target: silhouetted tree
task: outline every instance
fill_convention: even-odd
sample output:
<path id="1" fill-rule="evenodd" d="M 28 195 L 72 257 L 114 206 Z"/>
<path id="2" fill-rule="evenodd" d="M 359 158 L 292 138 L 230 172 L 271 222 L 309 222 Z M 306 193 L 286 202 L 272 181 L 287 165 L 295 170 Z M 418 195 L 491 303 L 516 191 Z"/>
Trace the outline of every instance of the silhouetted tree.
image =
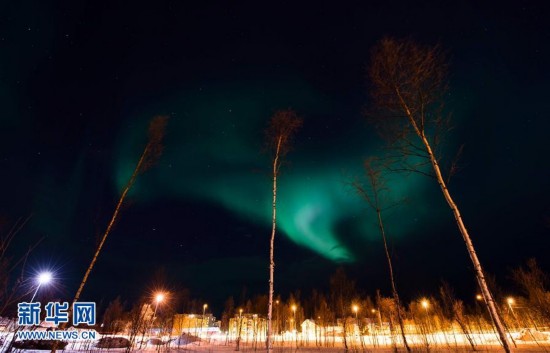
<path id="1" fill-rule="evenodd" d="M 447 89 L 446 77 L 447 67 L 445 56 L 438 46 L 432 47 L 422 46 L 410 40 L 400 40 L 384 38 L 373 48 L 369 73 L 371 85 L 371 95 L 378 112 L 371 115 L 372 120 L 397 150 L 403 159 L 401 164 L 404 170 L 417 172 L 433 176 L 438 183 L 445 200 L 451 209 L 472 261 L 479 286 L 502 344 L 506 352 L 511 352 L 503 324 L 493 297 L 487 285 L 482 267 L 458 207 L 447 188 L 448 180 L 444 178 L 441 169 L 441 140 L 448 130 L 448 120 L 443 111 L 443 98 Z M 426 171 L 426 166 L 430 166 L 432 174 Z"/>
<path id="2" fill-rule="evenodd" d="M 512 277 L 526 296 L 529 302 L 529 308 L 535 311 L 539 315 L 548 320 L 550 319 L 550 293 L 547 289 L 550 283 L 550 281 L 548 277 L 537 264 L 536 260 L 532 258 L 528 260 L 526 266 L 515 269 L 512 273 Z"/>
<path id="3" fill-rule="evenodd" d="M 164 137 L 166 124 L 168 119 L 166 116 L 158 116 L 153 119 L 149 126 L 149 139 L 141 155 L 131 176 L 123 190 L 110 221 L 103 235 L 89 266 L 77 291 L 73 300 L 73 303 L 77 301 L 96 262 L 98 257 L 109 234 L 118 217 L 119 213 L 128 193 L 134 184 L 139 174 L 144 172 L 152 166 L 161 155 L 163 148 L 162 142 Z"/>
<path id="4" fill-rule="evenodd" d="M 229 329 L 229 325 L 230 319 L 234 316 L 235 310 L 235 303 L 233 298 L 231 295 L 226 301 L 224 305 L 224 310 L 222 314 L 220 326 L 221 331 L 228 331 Z"/>
<path id="5" fill-rule="evenodd" d="M 144 172 L 150 168 L 158 159 L 162 153 L 163 147 L 163 141 L 166 125 L 168 120 L 168 116 L 157 116 L 151 120 L 148 131 L 148 141 L 138 161 L 134 170 L 122 192 L 108 225 L 100 241 L 92 259 L 85 273 L 77 291 L 69 308 L 69 316 L 71 316 L 71 311 L 74 303 L 78 301 L 90 274 L 96 262 L 106 240 L 117 219 L 126 197 L 133 186 L 139 174 Z M 64 328 L 66 324 L 62 323 L 59 328 Z M 55 352 L 56 346 L 54 345 L 51 353 Z"/>
<path id="6" fill-rule="evenodd" d="M 330 279 L 330 298 L 334 309 L 337 316 L 342 320 L 344 333 L 343 338 L 345 351 L 347 352 L 349 348 L 347 340 L 347 328 L 348 317 L 352 309 L 352 300 L 356 294 L 355 287 L 355 282 L 349 279 L 348 278 L 343 268 L 339 267 L 335 273 Z"/>
<path id="7" fill-rule="evenodd" d="M 19 218 L 14 224 L 8 227 L 8 220 L 2 220 L 0 226 L 0 316 L 5 313 L 10 307 L 27 295 L 31 296 L 31 293 L 24 291 L 23 288 L 26 283 L 25 275 L 27 259 L 32 251 L 41 241 L 41 239 L 29 247 L 25 253 L 20 256 L 12 256 L 10 253 L 10 247 L 13 241 L 29 220 L 30 216 L 25 219 Z M 31 291 L 36 287 L 33 284 Z"/>
<path id="8" fill-rule="evenodd" d="M 292 139 L 296 132 L 302 126 L 302 121 L 292 109 L 277 111 L 271 118 L 266 134 L 267 145 L 272 154 L 272 176 L 273 180 L 272 189 L 272 229 L 270 241 L 270 265 L 268 303 L 268 310 L 267 314 L 268 320 L 268 326 L 266 340 L 267 349 L 270 353 L 272 349 L 271 339 L 272 331 L 272 320 L 274 287 L 274 270 L 275 266 L 274 255 L 274 243 L 276 231 L 277 192 L 277 179 L 283 159 L 290 149 Z"/>
<path id="9" fill-rule="evenodd" d="M 377 164 L 377 159 L 370 158 L 365 161 L 364 165 L 367 178 L 367 184 L 366 188 L 360 181 L 353 184 L 361 196 L 366 200 L 369 205 L 375 212 L 377 216 L 377 221 L 380 234 L 382 238 L 386 258 L 388 266 L 393 298 L 395 303 L 398 321 L 404 345 L 409 353 L 411 349 L 409 346 L 406 338 L 400 301 L 395 280 L 392 261 L 387 242 L 387 238 L 382 216 L 382 212 L 387 208 L 383 204 L 385 194 L 388 190 L 383 179 L 381 169 Z"/>
<path id="10" fill-rule="evenodd" d="M 463 333 L 474 351 L 476 350 L 474 342 L 472 338 L 470 330 L 468 329 L 466 320 L 464 314 L 464 305 L 462 301 L 456 298 L 455 298 L 453 290 L 447 282 L 443 282 L 439 290 L 442 301 L 442 305 L 443 313 L 451 320 L 457 322 Z"/>
<path id="11" fill-rule="evenodd" d="M 123 329 L 122 321 L 124 314 L 124 307 L 119 296 L 112 301 L 108 304 L 103 315 L 103 319 L 102 324 L 104 332 L 113 333 L 117 333 Z"/>

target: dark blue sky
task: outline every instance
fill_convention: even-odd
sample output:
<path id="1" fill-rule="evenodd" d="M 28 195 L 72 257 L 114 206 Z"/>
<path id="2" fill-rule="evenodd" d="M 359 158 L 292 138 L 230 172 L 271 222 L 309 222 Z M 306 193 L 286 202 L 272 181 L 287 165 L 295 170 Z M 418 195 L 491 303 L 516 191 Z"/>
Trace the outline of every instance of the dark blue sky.
<path id="1" fill-rule="evenodd" d="M 369 103 L 366 76 L 370 48 L 383 36 L 410 36 L 423 43 L 439 43 L 450 55 L 450 91 L 445 105 L 453 114 L 455 126 L 447 148 L 450 155 L 464 142 L 463 169 L 450 184 L 486 268 L 505 284 L 507 271 L 534 256 L 548 270 L 548 233 L 544 217 L 550 217 L 548 83 L 550 79 L 550 30 L 548 9 L 543 1 L 488 4 L 469 2 L 377 2 L 297 4 L 293 2 L 192 4 L 164 1 L 154 3 L 21 1 L 0 3 L 0 212 L 9 219 L 34 215 L 16 243 L 15 251 L 43 236 L 47 237 L 30 261 L 36 266 L 46 262 L 58 267 L 64 283 L 63 295 L 70 296 L 115 205 L 122 182 L 139 154 L 147 120 L 155 114 L 171 114 L 165 154 L 154 169 L 142 177 L 107 244 L 85 292 L 90 296 L 135 298 L 146 289 L 156 268 L 164 267 L 172 282 L 189 288 L 199 296 L 219 300 L 229 295 L 240 295 L 243 285 L 258 293 L 266 288 L 269 223 L 261 205 L 269 197 L 268 156 L 261 153 L 263 128 L 276 109 L 294 107 L 305 119 L 282 179 L 281 231 L 277 250 L 279 291 L 326 285 L 327 277 L 343 259 L 347 269 L 365 290 L 388 289 L 381 245 L 366 206 L 345 188 L 346 177 L 360 173 L 362 159 L 379 153 L 383 145 L 361 114 Z M 434 289 L 445 278 L 466 296 L 475 283 L 464 246 L 438 189 L 431 181 L 413 177 L 398 177 L 391 183 L 396 196 L 407 196 L 408 203 L 388 216 L 400 284 L 407 296 Z"/>

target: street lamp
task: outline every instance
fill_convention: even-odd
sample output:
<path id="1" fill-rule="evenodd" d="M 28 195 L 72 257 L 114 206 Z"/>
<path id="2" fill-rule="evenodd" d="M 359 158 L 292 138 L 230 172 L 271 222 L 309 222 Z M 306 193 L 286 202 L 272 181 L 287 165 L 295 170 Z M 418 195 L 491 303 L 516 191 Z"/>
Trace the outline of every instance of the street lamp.
<path id="1" fill-rule="evenodd" d="M 423 299 L 421 302 L 422 307 L 425 309 L 426 315 L 428 315 L 428 311 L 429 303 L 426 299 Z"/>
<path id="2" fill-rule="evenodd" d="M 240 347 L 241 334 L 242 328 L 242 316 L 243 310 L 241 307 L 239 310 L 239 316 L 238 333 L 237 342 L 236 351 L 239 351 Z"/>
<path id="3" fill-rule="evenodd" d="M 153 316 L 151 322 L 151 326 L 153 326 L 156 316 L 156 314 L 158 307 L 159 304 L 164 301 L 165 297 L 165 294 L 161 292 L 160 292 L 155 295 L 155 300 L 154 298 L 155 304 L 155 308 L 153 314 Z M 152 330 L 152 327 L 151 328 Z"/>
<path id="4" fill-rule="evenodd" d="M 357 305 L 353 305 L 353 310 L 355 314 L 356 321 L 358 321 L 358 313 L 359 307 Z"/>
<path id="5" fill-rule="evenodd" d="M 429 317 L 428 312 L 429 303 L 427 299 L 423 299 L 421 302 L 421 306 L 424 308 L 426 315 L 426 326 L 428 330 L 426 331 L 430 332 L 430 326 L 431 326 Z M 429 343 L 427 334 L 425 334 L 426 344 L 427 349 L 429 347 Z"/>
<path id="6" fill-rule="evenodd" d="M 510 311 L 515 318 L 515 314 L 512 306 L 515 302 L 514 298 L 512 297 L 508 297 L 506 301 L 510 310 Z"/>
<path id="7" fill-rule="evenodd" d="M 294 329 L 295 331 L 297 330 L 296 317 L 296 309 L 297 309 L 296 305 L 292 305 L 291 308 L 291 309 L 293 312 Z"/>
<path id="8" fill-rule="evenodd" d="M 201 332 L 204 327 L 205 312 L 208 306 L 207 304 L 204 304 L 203 307 L 202 322 Z"/>
<path id="9" fill-rule="evenodd" d="M 204 327 L 205 312 L 208 305 L 205 303 L 203 306 L 203 311 L 201 319 L 201 326 L 199 335 L 202 336 Z M 200 339 L 199 341 L 199 347 L 201 344 Z"/>
<path id="10" fill-rule="evenodd" d="M 158 306 L 163 300 L 164 302 L 165 296 L 163 293 L 157 293 L 155 297 L 155 308 L 153 316 L 153 320 L 154 320 Z"/>
<path id="11" fill-rule="evenodd" d="M 483 300 L 483 298 L 481 294 L 477 294 L 476 296 L 476 300 L 481 301 Z"/>
<path id="12" fill-rule="evenodd" d="M 46 271 L 46 272 L 39 273 L 36 279 L 37 283 L 37 286 L 35 291 L 31 299 L 31 303 L 32 303 L 40 287 L 47 284 L 52 281 L 52 276 L 51 272 Z"/>
<path id="13" fill-rule="evenodd" d="M 275 301 L 276 305 L 276 333 L 279 334 L 281 330 L 280 327 L 280 321 L 279 304 L 279 300 L 277 300 Z"/>

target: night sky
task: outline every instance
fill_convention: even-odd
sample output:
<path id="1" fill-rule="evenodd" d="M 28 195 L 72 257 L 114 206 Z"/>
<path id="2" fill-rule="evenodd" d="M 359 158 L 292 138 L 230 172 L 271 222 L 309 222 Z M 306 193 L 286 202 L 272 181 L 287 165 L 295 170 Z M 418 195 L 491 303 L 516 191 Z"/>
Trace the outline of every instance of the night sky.
<path id="1" fill-rule="evenodd" d="M 270 221 L 270 159 L 263 149 L 264 131 L 270 116 L 278 109 L 293 108 L 305 120 L 280 177 L 279 231 L 277 241 L 276 291 L 285 293 L 298 288 L 326 287 L 330 275 L 341 264 L 369 294 L 380 288 L 389 294 L 386 265 L 374 215 L 348 184 L 351 179 L 362 174 L 362 161 L 369 156 L 382 154 L 384 145 L 362 113 L 369 104 L 367 69 L 371 47 L 385 35 L 412 38 L 426 44 L 440 43 L 449 55 L 450 67 L 446 109 L 453 114 L 454 128 L 444 151 L 452 156 L 463 143 L 462 169 L 450 184 L 486 270 L 495 275 L 504 288 L 509 287 L 508 271 L 535 256 L 545 271 L 550 270 L 548 219 L 550 215 L 550 110 L 549 105 L 550 13 L 542 1 L 481 4 L 470 2 L 302 2 L 192 2 L 5 1 L 0 3 L 0 213 L 7 220 L 33 215 L 11 250 L 16 254 L 41 237 L 46 237 L 29 261 L 29 272 L 47 266 L 55 268 L 59 284 L 57 296 L 71 298 L 145 143 L 148 120 L 158 114 L 170 115 L 164 154 L 152 169 L 140 176 L 90 278 L 83 297 L 108 300 L 118 295 L 133 301 L 149 290 L 158 271 L 166 272 L 167 287 L 188 287 L 194 296 L 212 301 L 217 311 L 225 297 L 267 292 Z M 398 284 L 406 298 L 433 292 L 444 278 L 464 297 L 476 290 L 470 262 L 452 215 L 434 181 L 419 175 L 393 175 L 389 181 L 392 199 L 407 201 L 385 215 L 395 259 Z"/>

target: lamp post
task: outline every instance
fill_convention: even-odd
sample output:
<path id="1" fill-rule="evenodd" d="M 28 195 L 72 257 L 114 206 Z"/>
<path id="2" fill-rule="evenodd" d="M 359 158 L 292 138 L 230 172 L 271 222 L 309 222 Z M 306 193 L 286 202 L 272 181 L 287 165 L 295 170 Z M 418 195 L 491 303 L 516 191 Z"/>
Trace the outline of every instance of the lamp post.
<path id="1" fill-rule="evenodd" d="M 158 307 L 159 304 L 163 301 L 164 301 L 165 297 L 164 293 L 157 293 L 155 297 L 155 307 L 152 319 L 151 325 L 152 327 L 156 318 L 156 314 Z"/>
<path id="2" fill-rule="evenodd" d="M 279 305 L 279 300 L 277 300 L 275 301 L 276 305 L 276 333 L 279 334 L 280 332 L 280 324 Z"/>
<path id="3" fill-rule="evenodd" d="M 512 306 L 515 302 L 514 298 L 510 297 L 508 297 L 506 301 L 510 310 L 510 312 L 511 312 L 514 317 L 515 315 L 515 314 Z"/>
<path id="4" fill-rule="evenodd" d="M 356 323 L 358 320 L 358 313 L 359 307 L 357 305 L 353 305 L 353 310 L 355 314 Z"/>
<path id="5" fill-rule="evenodd" d="M 205 312 L 208 306 L 206 303 L 203 306 L 203 310 L 201 322 L 201 337 L 204 329 L 204 326 Z M 199 340 L 199 344 L 200 346 L 200 342 Z"/>
<path id="6" fill-rule="evenodd" d="M 357 304 L 356 306 L 355 303 L 352 307 L 353 311 L 355 314 L 355 319 L 358 332 L 359 331 L 360 331 L 359 323 L 358 318 L 358 312 L 359 308 Z"/>
<path id="7" fill-rule="evenodd" d="M 43 272 L 39 274 L 36 279 L 37 281 L 37 285 L 36 290 L 35 290 L 30 302 L 32 303 L 38 291 L 42 285 L 45 285 L 52 281 L 52 276 L 51 272 Z"/>
<path id="8" fill-rule="evenodd" d="M 426 316 L 426 323 L 427 331 L 431 330 L 430 329 L 430 324 L 429 320 L 428 311 L 429 303 L 427 299 L 423 299 L 421 302 L 421 306 L 424 308 Z M 429 345 L 428 338 L 427 333 L 425 338 L 426 340 L 426 346 L 429 350 Z"/>
<path id="9" fill-rule="evenodd" d="M 515 299 L 512 297 L 508 297 L 506 301 L 510 310 L 511 313 L 519 329 L 520 325 L 519 321 L 516 315 L 512 305 L 515 304 Z"/>
<path id="10" fill-rule="evenodd" d="M 292 305 L 291 308 L 291 309 L 293 313 L 294 329 L 295 333 L 297 329 L 296 318 L 296 309 L 297 309 L 296 305 Z"/>
<path id="11" fill-rule="evenodd" d="M 240 347 L 241 334 L 242 328 L 242 316 L 243 310 L 241 307 L 239 310 L 239 316 L 238 333 L 237 342 L 236 351 L 239 351 Z"/>

